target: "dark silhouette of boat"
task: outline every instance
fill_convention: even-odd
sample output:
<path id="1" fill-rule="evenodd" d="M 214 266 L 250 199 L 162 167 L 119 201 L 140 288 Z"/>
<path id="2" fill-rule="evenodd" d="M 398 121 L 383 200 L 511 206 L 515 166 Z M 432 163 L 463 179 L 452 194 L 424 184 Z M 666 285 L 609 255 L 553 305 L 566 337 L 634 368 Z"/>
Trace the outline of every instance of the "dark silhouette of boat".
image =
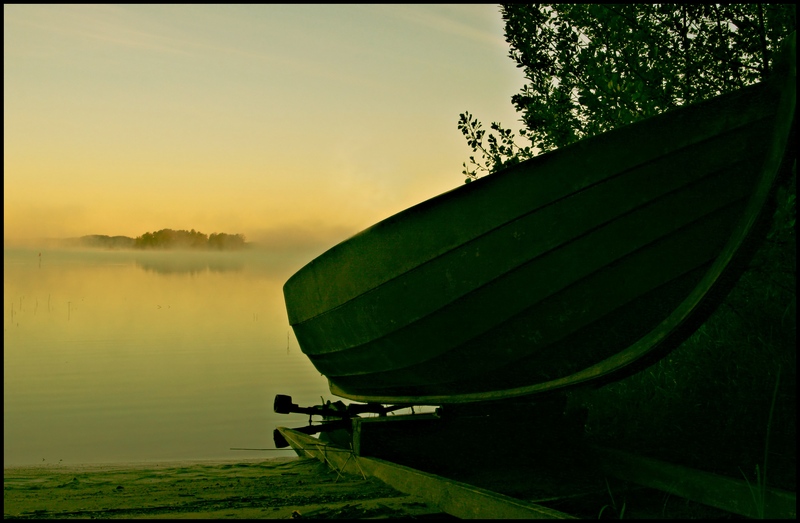
<path id="1" fill-rule="evenodd" d="M 784 45 L 784 61 L 767 81 L 681 108 L 564 147 L 427 200 L 378 223 L 320 255 L 292 276 L 283 287 L 290 322 L 302 350 L 329 381 L 332 394 L 372 403 L 438 404 L 486 401 L 547 392 L 618 379 L 658 360 L 688 337 L 705 320 L 732 287 L 772 221 L 775 181 L 791 173 L 795 155 L 795 34 Z"/>

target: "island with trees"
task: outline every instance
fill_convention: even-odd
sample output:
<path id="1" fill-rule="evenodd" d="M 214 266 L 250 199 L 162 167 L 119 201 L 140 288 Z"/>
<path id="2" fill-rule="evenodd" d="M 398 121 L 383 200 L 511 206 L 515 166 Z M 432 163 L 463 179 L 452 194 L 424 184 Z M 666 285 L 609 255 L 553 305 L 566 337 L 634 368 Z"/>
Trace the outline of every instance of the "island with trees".
<path id="1" fill-rule="evenodd" d="M 154 232 L 147 232 L 135 238 L 124 236 L 90 235 L 65 240 L 65 244 L 69 246 L 80 247 L 114 249 L 149 249 L 156 250 L 179 249 L 202 250 L 239 250 L 248 246 L 244 234 L 213 233 L 209 235 L 193 229 L 185 230 L 162 229 Z"/>

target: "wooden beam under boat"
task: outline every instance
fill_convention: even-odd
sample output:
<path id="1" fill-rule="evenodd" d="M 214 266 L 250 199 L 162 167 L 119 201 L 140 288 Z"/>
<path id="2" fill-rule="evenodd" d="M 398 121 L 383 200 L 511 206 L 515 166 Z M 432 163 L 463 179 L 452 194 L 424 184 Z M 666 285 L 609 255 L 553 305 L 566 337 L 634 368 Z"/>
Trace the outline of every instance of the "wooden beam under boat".
<path id="1" fill-rule="evenodd" d="M 332 446 L 313 437 L 288 428 L 278 427 L 278 430 L 300 456 L 316 458 L 326 463 L 332 468 L 340 472 L 375 477 L 403 493 L 418 496 L 443 511 L 459 518 L 473 519 L 575 519 L 571 516 L 564 513 L 470 485 L 438 476 L 376 458 L 361 457 L 354 455 L 351 451 Z"/>
<path id="2" fill-rule="evenodd" d="M 697 329 L 733 286 L 767 230 L 772 217 L 775 183 L 790 172 L 795 156 L 795 33 L 784 44 L 783 58 L 770 80 L 653 117 L 545 154 L 413 206 L 340 243 L 302 268 L 283 286 L 288 315 L 301 349 L 328 379 L 333 394 L 360 402 L 438 404 L 495 400 L 614 380 L 636 371 L 664 356 Z"/>
<path id="3" fill-rule="evenodd" d="M 732 513 L 755 519 L 796 519 L 796 493 L 765 486 L 750 485 L 747 480 L 736 479 L 632 454 L 618 450 L 591 445 L 591 453 L 602 471 L 613 477 L 663 491 L 683 498 Z"/>

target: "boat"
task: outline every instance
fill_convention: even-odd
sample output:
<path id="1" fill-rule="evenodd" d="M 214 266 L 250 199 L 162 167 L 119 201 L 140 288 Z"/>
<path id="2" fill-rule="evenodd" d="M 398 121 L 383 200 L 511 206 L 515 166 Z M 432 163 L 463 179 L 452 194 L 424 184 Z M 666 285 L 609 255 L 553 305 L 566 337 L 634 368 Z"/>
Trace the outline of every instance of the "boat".
<path id="1" fill-rule="evenodd" d="M 332 395 L 374 404 L 442 405 L 475 403 L 547 394 L 620 379 L 660 359 L 691 335 L 729 292 L 766 233 L 774 211 L 775 188 L 780 178 L 790 176 L 795 159 L 795 33 L 784 44 L 782 61 L 768 80 L 698 103 L 685 106 L 555 150 L 437 196 L 387 218 L 335 246 L 297 271 L 283 287 L 289 321 L 302 351 L 328 380 Z"/>

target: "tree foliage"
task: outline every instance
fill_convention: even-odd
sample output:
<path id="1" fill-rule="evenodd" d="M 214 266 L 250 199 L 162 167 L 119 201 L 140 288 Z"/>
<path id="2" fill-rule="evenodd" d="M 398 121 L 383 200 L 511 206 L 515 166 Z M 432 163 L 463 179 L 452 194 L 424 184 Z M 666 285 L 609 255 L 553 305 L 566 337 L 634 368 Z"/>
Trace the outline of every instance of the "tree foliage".
<path id="1" fill-rule="evenodd" d="M 515 164 L 540 152 L 545 152 L 685 104 L 693 103 L 758 82 L 768 76 L 781 40 L 795 29 L 795 6 L 787 4 L 658 4 L 589 5 L 583 4 L 502 5 L 506 41 L 511 45 L 509 55 L 525 73 L 526 84 L 511 100 L 524 125 L 519 135 L 530 145 L 518 146 L 513 133 L 496 122 L 491 125 L 492 134 L 487 137 L 481 123 L 468 112 L 460 114 L 458 125 L 473 152 L 482 156 L 477 160 L 472 155 L 463 170 L 467 182 L 477 178 L 480 172 L 490 173 Z"/>
<path id="2" fill-rule="evenodd" d="M 134 240 L 133 248 L 146 249 L 169 249 L 173 248 L 196 249 L 214 249 L 218 250 L 235 249 L 242 249 L 245 245 L 245 237 L 241 234 L 213 233 L 209 236 L 193 229 L 191 231 L 181 230 L 163 229 L 158 231 L 145 233 Z"/>

